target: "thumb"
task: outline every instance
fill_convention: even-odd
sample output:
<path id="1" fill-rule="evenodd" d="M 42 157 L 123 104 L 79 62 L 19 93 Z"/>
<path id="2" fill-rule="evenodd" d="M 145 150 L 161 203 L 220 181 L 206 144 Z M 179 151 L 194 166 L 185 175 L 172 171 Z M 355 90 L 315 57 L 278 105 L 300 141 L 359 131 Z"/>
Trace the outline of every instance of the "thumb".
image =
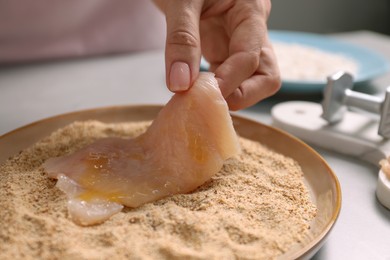
<path id="1" fill-rule="evenodd" d="M 167 33 L 165 54 L 166 80 L 168 88 L 173 92 L 178 92 L 187 90 L 192 84 L 199 74 L 199 68 L 201 53 L 200 41 L 199 24 L 203 1 L 183 0 L 172 0 L 170 1 L 166 1 L 165 10 L 167 25 Z"/>

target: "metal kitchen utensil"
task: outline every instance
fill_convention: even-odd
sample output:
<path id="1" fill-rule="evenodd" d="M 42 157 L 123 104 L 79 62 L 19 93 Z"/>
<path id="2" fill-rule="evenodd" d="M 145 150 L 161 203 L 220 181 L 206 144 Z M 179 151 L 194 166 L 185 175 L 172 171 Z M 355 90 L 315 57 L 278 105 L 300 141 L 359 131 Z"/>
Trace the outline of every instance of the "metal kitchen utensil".
<path id="1" fill-rule="evenodd" d="M 335 123 L 341 120 L 349 107 L 354 107 L 380 115 L 380 119 L 378 131 L 378 134 L 386 138 L 390 138 L 390 87 L 386 89 L 386 91 L 384 99 L 379 97 L 366 94 L 350 90 L 353 88 L 353 78 L 350 74 L 342 72 L 338 72 L 328 78 L 328 82 L 326 87 L 324 90 L 324 99 L 322 103 L 323 112 L 322 117 L 330 123 Z"/>
<path id="2" fill-rule="evenodd" d="M 285 130 L 302 139 L 312 144 L 338 152 L 358 157 L 371 163 L 378 166 L 380 160 L 384 159 L 390 156 L 390 115 L 390 86 L 386 91 L 384 98 L 377 97 L 362 93 L 357 92 L 350 90 L 353 86 L 353 79 L 351 75 L 343 72 L 338 72 L 328 78 L 328 82 L 324 90 L 324 97 L 322 105 L 313 102 L 297 101 L 293 101 L 281 103 L 273 107 L 271 112 L 273 120 L 273 125 Z M 390 210 L 390 180 L 380 169 L 379 173 L 376 193 L 379 202 Z M 357 108 L 380 115 L 380 119 L 374 117 L 360 111 L 351 111 L 351 107 Z"/>

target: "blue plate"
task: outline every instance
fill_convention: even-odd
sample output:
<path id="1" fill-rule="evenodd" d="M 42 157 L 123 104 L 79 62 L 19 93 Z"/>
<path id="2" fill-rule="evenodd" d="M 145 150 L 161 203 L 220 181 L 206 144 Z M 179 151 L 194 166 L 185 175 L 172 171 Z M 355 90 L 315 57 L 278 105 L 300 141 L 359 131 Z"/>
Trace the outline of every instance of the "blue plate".
<path id="1" fill-rule="evenodd" d="M 366 83 L 370 80 L 387 72 L 390 67 L 388 61 L 373 51 L 362 47 L 336 40 L 328 36 L 309 33 L 286 31 L 270 31 L 269 36 L 272 42 L 278 42 L 304 45 L 319 49 L 324 51 L 338 54 L 342 53 L 344 56 L 352 59 L 358 63 L 359 68 L 354 80 L 356 84 Z M 326 83 L 326 78 L 322 81 L 309 81 L 305 80 L 300 81 L 286 80 L 282 80 L 282 92 L 294 92 L 309 93 L 322 91 L 322 90 Z"/>

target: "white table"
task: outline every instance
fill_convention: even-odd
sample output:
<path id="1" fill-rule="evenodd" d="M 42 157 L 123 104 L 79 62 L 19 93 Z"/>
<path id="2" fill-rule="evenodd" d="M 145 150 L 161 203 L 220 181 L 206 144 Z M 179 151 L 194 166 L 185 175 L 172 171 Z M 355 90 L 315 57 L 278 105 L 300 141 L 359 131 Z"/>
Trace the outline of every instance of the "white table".
<path id="1" fill-rule="evenodd" d="M 84 109 L 104 106 L 134 104 L 162 104 L 168 101 L 172 94 L 165 88 L 163 51 L 154 51 L 140 54 L 103 57 L 42 63 L 8 67 L 0 67 L 0 135 L 24 125 L 43 118 L 63 113 Z M 366 163 L 354 158 L 316 148 L 319 153 L 325 158 L 338 177 L 342 188 L 342 208 L 339 218 L 324 247 L 315 255 L 313 259 L 390 259 L 390 212 L 380 205 L 375 198 L 375 192 L 378 167 Z M 390 60 L 390 37 L 362 31 L 358 32 L 334 35 L 335 37 L 364 46 L 373 48 L 384 55 Z M 238 113 L 267 124 L 271 123 L 269 111 L 275 103 L 289 99 L 292 96 L 269 99 Z M 390 85 L 390 73 L 373 82 L 370 88 L 377 92 L 383 90 L 385 86 Z M 315 100 L 319 97 L 306 97 L 297 98 Z"/>

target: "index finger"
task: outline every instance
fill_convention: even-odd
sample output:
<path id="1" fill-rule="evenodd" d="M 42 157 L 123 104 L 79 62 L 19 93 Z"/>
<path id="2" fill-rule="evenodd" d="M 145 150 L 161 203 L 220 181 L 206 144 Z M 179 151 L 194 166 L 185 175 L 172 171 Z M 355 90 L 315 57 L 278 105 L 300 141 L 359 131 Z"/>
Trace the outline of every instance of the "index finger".
<path id="1" fill-rule="evenodd" d="M 252 10 L 247 10 L 248 14 L 246 14 L 241 20 L 239 16 L 234 16 L 234 10 L 231 10 L 232 20 L 228 22 L 228 25 L 231 29 L 231 35 L 229 47 L 229 56 L 215 71 L 222 93 L 226 97 L 230 95 L 235 89 L 239 87 L 242 82 L 252 76 L 258 68 L 260 59 L 261 48 L 263 44 L 266 32 L 266 17 L 262 17 L 260 11 L 258 14 Z M 226 19 L 229 20 L 229 15 Z"/>

